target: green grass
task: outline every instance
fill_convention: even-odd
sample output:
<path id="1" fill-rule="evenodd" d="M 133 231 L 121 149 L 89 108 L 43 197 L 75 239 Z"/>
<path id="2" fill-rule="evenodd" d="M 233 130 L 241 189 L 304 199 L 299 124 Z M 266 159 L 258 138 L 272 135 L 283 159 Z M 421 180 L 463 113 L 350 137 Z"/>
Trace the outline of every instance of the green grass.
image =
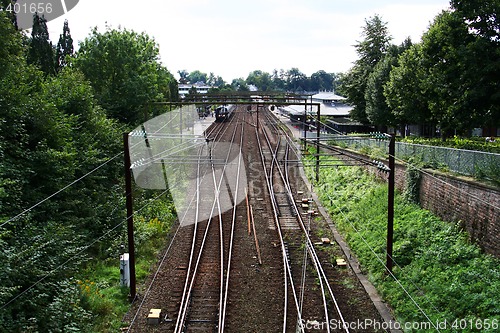
<path id="1" fill-rule="evenodd" d="M 95 259 L 88 262 L 86 268 L 75 283 L 78 287 L 80 296 L 80 304 L 84 310 L 92 315 L 91 327 L 86 328 L 84 332 L 117 332 L 123 326 L 122 319 L 130 308 L 129 295 L 129 288 L 120 286 L 120 276 L 119 257 L 115 257 L 104 259 Z M 171 213 L 172 206 L 168 203 L 159 203 L 166 209 L 160 209 L 161 212 L 169 211 L 163 215 L 158 213 L 158 207 L 154 207 L 156 212 L 136 217 L 134 234 L 136 249 L 136 273 L 137 285 L 141 284 L 151 273 L 151 268 L 156 262 L 158 253 L 164 248 L 166 236 L 176 216 Z M 160 216 L 166 220 L 161 221 L 156 217 L 150 216 Z"/>
<path id="2" fill-rule="evenodd" d="M 316 190 L 339 230 L 343 235 L 367 272 L 370 279 L 395 311 L 396 318 L 403 323 L 410 323 L 427 321 L 426 315 L 433 321 L 447 321 L 464 320 L 481 323 L 492 322 L 500 323 L 500 308 L 497 303 L 500 293 L 500 260 L 494 258 L 481 252 L 478 246 L 469 242 L 468 235 L 455 224 L 445 222 L 418 206 L 405 200 L 401 194 L 396 194 L 395 205 L 394 236 L 394 257 L 397 264 L 393 271 L 399 283 L 387 274 L 384 267 L 385 259 L 387 212 L 387 185 L 379 182 L 360 168 L 356 167 L 321 168 L 321 184 L 316 184 Z M 495 332 L 494 325 L 486 329 L 486 325 L 477 330 L 480 325 L 466 331 Z M 315 171 L 308 169 L 308 174 L 313 180 Z M 464 331 L 447 328 L 440 332 Z"/>

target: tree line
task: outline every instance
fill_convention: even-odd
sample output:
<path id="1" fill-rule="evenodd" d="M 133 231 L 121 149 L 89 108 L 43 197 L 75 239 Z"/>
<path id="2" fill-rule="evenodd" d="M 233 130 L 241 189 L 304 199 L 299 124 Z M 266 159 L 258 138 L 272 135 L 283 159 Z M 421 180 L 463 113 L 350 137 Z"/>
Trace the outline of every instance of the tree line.
<path id="1" fill-rule="evenodd" d="M 0 332 L 43 332 L 86 331 L 96 313 L 91 313 L 81 294 L 75 278 L 90 259 L 118 258 L 118 248 L 124 242 L 123 154 L 122 133 L 128 132 L 147 117 L 147 103 L 159 99 L 175 99 L 177 95 L 177 83 L 173 76 L 159 61 L 159 48 L 155 41 L 147 35 L 123 29 L 107 29 L 103 32 L 93 29 L 75 53 L 68 22 L 65 22 L 57 44 L 53 45 L 50 40 L 45 19 L 35 14 L 31 36 L 16 30 L 14 17 L 4 11 L 0 11 L 0 245 Z M 152 194 L 144 192 L 137 200 L 147 201 Z M 2 7 L 11 1 L 2 1 Z"/>
<path id="2" fill-rule="evenodd" d="M 385 22 L 377 15 L 367 20 L 363 32 L 364 39 L 355 45 L 359 58 L 342 79 L 341 90 L 354 107 L 351 117 L 359 121 L 380 126 L 389 126 L 403 128 L 409 124 L 434 124 L 444 139 L 453 134 L 468 135 L 474 127 L 500 127 L 500 65 L 500 26 L 497 15 L 500 10 L 500 3 L 496 0 L 484 0 L 472 2 L 461 0 L 452 0 L 450 9 L 438 14 L 419 42 L 414 44 L 409 38 L 400 45 L 391 44 L 392 38 L 389 33 Z"/>
<path id="3" fill-rule="evenodd" d="M 249 91 L 251 86 L 255 87 L 260 91 L 285 91 L 299 93 L 305 93 L 323 91 L 335 91 L 340 83 L 341 73 L 328 73 L 324 70 L 320 70 L 314 73 L 309 77 L 297 68 L 292 68 L 288 70 L 280 69 L 276 69 L 271 73 L 260 70 L 255 70 L 248 74 L 247 78 L 237 78 L 232 80 L 231 83 L 227 83 L 219 76 L 214 75 L 214 73 L 207 74 L 197 70 L 190 72 L 184 70 L 178 71 L 180 78 L 178 83 L 187 84 L 193 84 L 197 82 L 203 82 L 213 87 L 213 91 Z"/>

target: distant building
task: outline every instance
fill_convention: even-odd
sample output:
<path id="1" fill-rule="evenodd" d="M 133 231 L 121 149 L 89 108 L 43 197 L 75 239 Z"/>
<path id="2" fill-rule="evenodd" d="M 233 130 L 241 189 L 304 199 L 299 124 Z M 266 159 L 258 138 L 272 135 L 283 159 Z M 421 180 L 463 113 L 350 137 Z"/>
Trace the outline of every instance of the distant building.
<path id="1" fill-rule="evenodd" d="M 333 92 L 320 92 L 311 96 L 309 101 L 313 103 L 320 103 L 320 117 L 327 117 L 327 123 L 324 130 L 328 131 L 345 133 L 356 132 L 366 132 L 373 129 L 356 121 L 353 121 L 350 117 L 350 113 L 353 107 L 345 103 L 346 99 L 345 97 L 338 95 Z M 280 109 L 283 113 L 287 114 L 292 122 L 298 124 L 303 123 L 305 114 L 315 117 L 317 113 L 316 105 L 311 108 L 309 105 L 305 111 L 305 106 L 297 105 L 291 105 Z"/>
<path id="2" fill-rule="evenodd" d="M 179 84 L 178 87 L 179 97 L 182 99 L 187 95 L 192 88 L 195 88 L 197 93 L 202 94 L 206 94 L 210 88 L 212 88 L 213 87 L 208 85 L 203 82 L 197 82 L 193 84 Z"/>

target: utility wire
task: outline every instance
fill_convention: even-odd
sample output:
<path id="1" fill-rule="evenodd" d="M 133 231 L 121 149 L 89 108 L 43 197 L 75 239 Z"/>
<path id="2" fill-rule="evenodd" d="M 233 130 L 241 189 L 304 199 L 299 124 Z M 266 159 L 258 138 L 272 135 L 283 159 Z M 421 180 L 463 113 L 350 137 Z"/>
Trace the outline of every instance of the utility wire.
<path id="1" fill-rule="evenodd" d="M 495 209 L 500 209 L 500 207 L 492 203 L 478 197 L 465 190 L 458 187 L 444 180 L 417 166 L 400 158 L 399 158 L 394 155 L 393 157 L 401 163 L 411 167 L 448 186 L 462 193 L 464 193 L 470 197 L 484 204 L 492 207 Z M 338 133 L 338 131 L 330 127 L 326 124 L 322 122 L 319 123 L 325 126 L 332 129 Z M 350 137 L 350 136 L 339 132 L 339 136 L 346 137 Z M 371 146 L 365 143 L 359 143 L 365 147 L 370 148 Z"/>
<path id="2" fill-rule="evenodd" d="M 365 244 L 374 255 L 379 262 L 383 265 L 386 270 L 399 286 L 415 305 L 417 308 L 438 332 L 440 332 L 438 328 L 430 318 L 424 310 L 411 295 L 408 291 L 402 284 L 399 280 L 388 268 L 384 262 L 362 235 L 358 229 L 352 222 L 345 214 L 340 206 L 334 201 L 333 201 L 346 221 L 347 221 L 360 237 Z"/>
<path id="3" fill-rule="evenodd" d="M 20 213 L 4 222 L 0 225 L 0 227 L 2 227 L 8 223 L 9 223 L 15 220 L 29 212 L 40 205 L 54 197 L 85 178 L 91 174 L 98 170 L 110 162 L 118 157 L 124 153 L 120 152 L 105 162 L 100 165 L 79 178 L 73 181 L 59 190 L 50 195 L 32 206 L 26 209 Z"/>
<path id="4" fill-rule="evenodd" d="M 415 284 L 415 282 L 411 279 L 410 281 L 415 288 L 422 294 L 424 295 L 424 296 L 432 307 L 433 307 L 436 312 L 441 312 L 432 302 L 427 296 L 427 295 L 419 286 Z M 398 263 L 393 256 L 390 256 L 390 258 L 401 271 L 403 271 L 403 270 L 402 266 L 398 264 Z M 354 228 L 361 238 L 362 237 L 359 231 L 367 231 L 367 229 L 363 229 L 363 230 Z M 339 210 L 346 219 L 345 215 L 340 206 L 336 203 L 335 203 L 339 209 Z M 362 196 L 352 195 L 351 194 L 351 198 L 359 199 L 360 201 L 361 197 Z M 334 202 L 334 198 L 328 194 L 327 193 L 328 198 L 332 203 Z M 348 221 L 351 225 L 350 221 Z"/>
<path id="5" fill-rule="evenodd" d="M 108 235 L 122 225 L 127 222 L 128 218 L 125 218 L 124 220 L 93 241 L 89 244 L 85 246 L 79 251 L 74 255 L 61 264 L 54 268 L 30 286 L 1 306 L 0 307 L 0 311 L 6 307 L 13 302 L 25 294 L 47 278 L 55 272 L 76 258 L 82 253 L 95 244 L 99 242 Z M 168 189 L 167 189 L 132 214 L 134 216 L 158 199 L 164 194 L 168 192 Z"/>
<path id="6" fill-rule="evenodd" d="M 123 154 L 123 152 L 120 152 L 114 156 L 95 168 L 79 178 L 73 181 L 67 185 L 35 204 L 28 208 L 24 210 L 15 216 L 0 224 L 0 228 L 9 223 L 16 220 L 20 217 L 24 215 L 57 195 L 85 178 L 98 170 L 107 164 Z M 175 117 L 171 119 L 166 124 L 157 130 L 153 135 L 157 133 L 176 118 Z M 132 149 L 136 146 L 142 143 L 142 140 L 133 145 L 130 149 Z"/>

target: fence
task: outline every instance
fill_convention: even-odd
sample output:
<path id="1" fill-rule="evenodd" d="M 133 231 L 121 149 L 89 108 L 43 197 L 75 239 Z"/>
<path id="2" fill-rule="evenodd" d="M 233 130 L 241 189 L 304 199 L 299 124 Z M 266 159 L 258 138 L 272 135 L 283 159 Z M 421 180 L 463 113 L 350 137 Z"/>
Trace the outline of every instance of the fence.
<path id="1" fill-rule="evenodd" d="M 396 158 L 407 160 L 411 157 L 415 157 L 423 162 L 426 166 L 434 168 L 443 168 L 460 174 L 473 176 L 479 178 L 490 178 L 497 181 L 500 174 L 500 154 L 436 146 L 396 142 Z M 357 150 L 365 147 L 377 148 L 388 154 L 388 141 L 374 139 L 370 138 L 343 136 L 335 136 L 322 134 L 322 140 L 326 140 L 333 144 L 351 148 Z"/>

